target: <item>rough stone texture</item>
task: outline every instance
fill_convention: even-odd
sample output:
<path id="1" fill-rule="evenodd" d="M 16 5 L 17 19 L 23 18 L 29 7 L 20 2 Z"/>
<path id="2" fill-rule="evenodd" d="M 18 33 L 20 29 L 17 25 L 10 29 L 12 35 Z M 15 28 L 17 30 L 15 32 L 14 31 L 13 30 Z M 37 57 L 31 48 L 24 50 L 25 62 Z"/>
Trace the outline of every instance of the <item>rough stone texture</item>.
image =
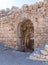
<path id="1" fill-rule="evenodd" d="M 29 59 L 32 60 L 44 61 L 46 61 L 47 63 L 48 59 L 48 44 L 45 44 L 44 47 L 44 49 L 42 49 L 43 47 L 39 49 L 41 50 L 36 50 L 40 52 L 39 53 L 35 52 L 29 56 Z"/>
<path id="2" fill-rule="evenodd" d="M 44 2 L 40 2 L 33 5 L 27 6 L 29 5 L 25 5 L 20 9 L 16 7 L 11 8 L 11 10 L 7 8 L 8 9 L 0 11 L 0 43 L 2 43 L 12 48 L 14 48 L 19 49 L 17 48 L 21 47 L 21 44 L 18 37 L 19 34 L 17 33 L 19 32 L 18 28 L 20 25 L 19 26 L 20 22 L 21 22 L 25 20 L 25 19 L 29 19 L 31 22 L 32 20 L 32 22 L 34 26 L 34 49 L 36 49 L 41 46 L 41 45 L 45 43 L 46 40 L 48 40 L 48 1 Z"/>

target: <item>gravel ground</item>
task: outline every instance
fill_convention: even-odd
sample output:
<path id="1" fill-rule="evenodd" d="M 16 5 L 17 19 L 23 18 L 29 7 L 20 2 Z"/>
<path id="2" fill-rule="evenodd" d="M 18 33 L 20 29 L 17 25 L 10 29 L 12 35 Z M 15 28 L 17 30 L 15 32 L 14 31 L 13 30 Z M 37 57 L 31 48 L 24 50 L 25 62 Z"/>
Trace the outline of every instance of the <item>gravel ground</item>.
<path id="1" fill-rule="evenodd" d="M 0 65 L 39 65 L 37 64 L 42 65 L 48 65 L 48 62 L 43 62 L 30 60 L 28 58 L 31 53 L 27 52 L 24 53 L 24 52 L 17 51 L 13 49 L 10 49 L 10 48 L 3 46 L 5 45 L 0 44 Z M 39 50 L 44 48 L 44 46 L 42 46 L 42 47 L 32 53 L 32 56 L 34 52 L 37 53 L 39 53 Z"/>

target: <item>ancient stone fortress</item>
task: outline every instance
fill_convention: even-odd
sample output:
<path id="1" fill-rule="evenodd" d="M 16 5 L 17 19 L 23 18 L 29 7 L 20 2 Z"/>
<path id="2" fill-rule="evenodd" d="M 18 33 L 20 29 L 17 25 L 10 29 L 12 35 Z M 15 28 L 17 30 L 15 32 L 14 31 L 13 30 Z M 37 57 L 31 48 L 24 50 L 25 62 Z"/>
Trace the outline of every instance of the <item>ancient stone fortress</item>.
<path id="1" fill-rule="evenodd" d="M 6 10 L 2 9 L 4 10 L 0 10 L 0 43 L 4 44 L 6 46 L 17 49 L 18 50 L 24 50 L 22 51 L 28 50 L 32 50 L 32 51 L 38 48 L 42 45 L 45 44 L 46 40 L 48 40 L 48 1 L 46 1 L 42 2 L 36 3 L 32 5 L 27 6 L 29 5 L 23 5 L 22 8 L 18 9 L 20 8 L 14 7 L 13 7 L 10 9 L 7 8 Z"/>

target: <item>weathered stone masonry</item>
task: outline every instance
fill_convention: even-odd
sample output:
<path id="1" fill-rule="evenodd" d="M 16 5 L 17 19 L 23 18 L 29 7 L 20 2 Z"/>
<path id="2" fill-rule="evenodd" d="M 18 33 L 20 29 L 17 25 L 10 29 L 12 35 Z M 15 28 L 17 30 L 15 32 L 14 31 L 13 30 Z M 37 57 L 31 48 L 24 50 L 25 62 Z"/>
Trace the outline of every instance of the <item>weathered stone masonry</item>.
<path id="1" fill-rule="evenodd" d="M 48 2 L 46 1 L 44 2 L 40 2 L 33 5 L 27 6 L 29 5 L 24 5 L 21 9 L 14 7 L 10 8 L 12 9 L 10 11 L 9 9 L 0 11 L 0 43 L 1 43 L 8 46 L 12 48 L 21 49 L 21 45 L 19 37 L 20 33 L 19 28 L 20 30 L 20 24 L 25 20 L 29 20 L 33 23 L 34 31 L 34 49 L 36 49 L 46 42 L 47 39 L 48 41 Z M 26 23 L 25 22 L 25 24 L 26 24 Z M 19 33 L 19 34 L 18 35 L 18 33 Z"/>

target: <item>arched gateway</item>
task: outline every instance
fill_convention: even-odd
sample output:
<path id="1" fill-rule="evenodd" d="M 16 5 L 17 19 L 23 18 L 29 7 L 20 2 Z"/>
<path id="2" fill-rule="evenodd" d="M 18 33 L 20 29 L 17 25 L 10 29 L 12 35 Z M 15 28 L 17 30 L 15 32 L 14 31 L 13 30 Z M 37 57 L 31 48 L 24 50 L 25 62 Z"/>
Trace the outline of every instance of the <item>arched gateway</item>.
<path id="1" fill-rule="evenodd" d="M 28 19 L 27 20 L 23 20 L 23 21 L 19 23 L 18 30 L 17 34 L 18 32 L 18 40 L 22 51 L 34 51 L 34 27 L 32 22 Z"/>

